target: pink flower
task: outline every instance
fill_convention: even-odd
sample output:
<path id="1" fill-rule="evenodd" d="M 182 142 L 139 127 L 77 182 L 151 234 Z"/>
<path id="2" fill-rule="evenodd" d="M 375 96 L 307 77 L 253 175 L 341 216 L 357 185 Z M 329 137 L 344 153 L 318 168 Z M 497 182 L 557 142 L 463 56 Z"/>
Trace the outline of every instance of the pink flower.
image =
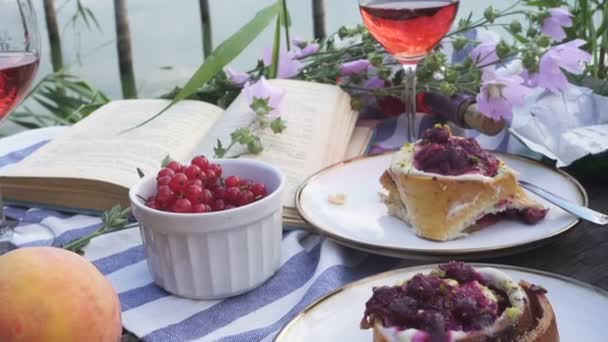
<path id="1" fill-rule="evenodd" d="M 298 74 L 301 69 L 303 65 L 297 58 L 294 50 L 288 51 L 282 47 L 279 52 L 277 78 L 281 79 L 285 79 L 293 77 Z M 272 63 L 272 56 L 273 52 L 272 48 L 268 48 L 264 50 L 263 61 L 266 66 L 270 66 Z"/>
<path id="2" fill-rule="evenodd" d="M 490 73 L 484 75 L 485 78 L 480 91 L 476 98 L 479 111 L 485 115 L 495 120 L 499 120 L 502 118 L 508 121 L 512 119 L 513 111 L 513 107 L 520 106 L 525 104 L 525 96 L 529 93 L 530 89 L 522 85 L 524 81 L 522 77 L 516 75 L 510 76 L 499 76 L 493 79 L 487 79 L 490 75 Z"/>
<path id="3" fill-rule="evenodd" d="M 231 82 L 236 85 L 242 85 L 249 80 L 250 77 L 247 73 L 241 72 L 237 70 L 230 67 L 226 67 L 223 71 L 227 74 L 226 75 Z"/>
<path id="4" fill-rule="evenodd" d="M 365 84 L 365 88 L 370 89 L 381 89 L 385 87 L 385 81 L 380 78 L 377 76 L 372 76 Z"/>
<path id="5" fill-rule="evenodd" d="M 261 99 L 265 100 L 269 110 L 268 115 L 272 117 L 280 116 L 280 106 L 282 99 L 285 94 L 285 91 L 279 88 L 271 86 L 266 79 L 263 77 L 253 84 L 249 82 L 246 83 L 242 91 L 249 106 L 254 105 L 256 99 Z"/>
<path id="6" fill-rule="evenodd" d="M 478 66 L 492 64 L 498 61 L 499 59 L 496 53 L 496 49 L 497 45 L 500 41 L 500 37 L 493 32 L 485 31 L 481 31 L 479 38 L 480 44 L 475 47 L 471 51 L 470 55 L 473 60 Z"/>
<path id="7" fill-rule="evenodd" d="M 295 54 L 295 58 L 301 59 L 309 56 L 319 51 L 320 46 L 316 43 L 309 43 L 299 40 L 294 39 L 293 41 L 292 39 L 293 47 L 292 51 L 293 50 Z"/>
<path id="8" fill-rule="evenodd" d="M 572 27 L 572 16 L 568 10 L 564 8 L 552 8 L 548 10 L 550 16 L 543 20 L 543 25 L 541 31 L 544 34 L 552 38 L 554 41 L 559 42 L 563 41 L 567 37 L 563 27 Z"/>
<path id="9" fill-rule="evenodd" d="M 568 81 L 561 68 L 573 74 L 581 74 L 585 68 L 585 63 L 590 63 L 592 56 L 588 53 L 578 48 L 586 43 L 583 39 L 578 39 L 552 47 L 541 57 L 539 65 L 539 71 L 537 75 L 531 75 L 531 80 L 536 81 L 538 85 L 549 90 L 555 94 L 566 89 L 568 85 Z"/>
<path id="10" fill-rule="evenodd" d="M 344 75 L 349 75 L 356 74 L 360 73 L 364 71 L 367 71 L 370 66 L 370 62 L 366 59 L 358 59 L 360 60 L 350 61 L 352 62 L 347 62 L 341 65 L 340 70 L 341 74 Z"/>

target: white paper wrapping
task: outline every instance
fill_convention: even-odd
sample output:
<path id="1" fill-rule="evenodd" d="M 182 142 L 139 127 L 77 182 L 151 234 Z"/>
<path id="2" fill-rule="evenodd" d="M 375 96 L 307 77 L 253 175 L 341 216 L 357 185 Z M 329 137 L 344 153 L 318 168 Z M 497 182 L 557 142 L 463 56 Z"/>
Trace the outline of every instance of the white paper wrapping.
<path id="1" fill-rule="evenodd" d="M 548 91 L 538 91 L 528 98 L 525 106 L 515 109 L 513 122 L 511 126 L 510 132 L 532 150 L 557 161 L 557 167 L 567 166 L 578 159 L 591 154 L 596 154 L 608 150 L 608 97 L 603 97 L 592 93 L 590 89 L 571 85 L 563 94 L 554 94 Z"/>

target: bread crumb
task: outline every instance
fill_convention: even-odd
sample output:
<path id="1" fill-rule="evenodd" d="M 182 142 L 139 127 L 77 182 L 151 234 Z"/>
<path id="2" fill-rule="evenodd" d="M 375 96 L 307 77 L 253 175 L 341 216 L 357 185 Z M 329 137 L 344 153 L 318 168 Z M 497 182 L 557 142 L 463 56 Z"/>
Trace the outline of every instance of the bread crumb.
<path id="1" fill-rule="evenodd" d="M 333 194 L 328 196 L 328 202 L 335 205 L 339 205 L 340 206 L 345 204 L 346 202 L 346 195 L 342 193 L 337 193 L 339 194 Z"/>

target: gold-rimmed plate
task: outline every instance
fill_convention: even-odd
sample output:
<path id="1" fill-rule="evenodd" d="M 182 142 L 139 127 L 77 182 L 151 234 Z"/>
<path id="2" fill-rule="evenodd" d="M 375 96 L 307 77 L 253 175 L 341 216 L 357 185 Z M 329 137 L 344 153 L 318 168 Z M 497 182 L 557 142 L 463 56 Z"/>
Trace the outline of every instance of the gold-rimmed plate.
<path id="1" fill-rule="evenodd" d="M 531 197 L 544 204 L 549 210 L 546 218 L 535 225 L 528 225 L 522 222 L 507 220 L 501 221 L 489 227 L 459 239 L 443 242 L 430 241 L 416 236 L 411 228 L 404 222 L 388 215 L 385 205 L 381 202 L 379 194 L 384 191 L 378 179 L 391 162 L 392 154 L 383 154 L 375 156 L 360 158 L 340 163 L 323 170 L 309 178 L 298 190 L 296 197 L 297 208 L 304 219 L 320 233 L 350 247 L 373 253 L 404 258 L 429 259 L 470 259 L 510 254 L 540 246 L 575 226 L 578 222 L 577 218 L 535 195 L 530 193 Z M 574 179 L 562 171 L 548 167 L 534 160 L 508 154 L 497 153 L 498 157 L 519 173 L 521 178 L 559 195 L 580 205 L 587 206 L 587 195 L 582 186 Z M 344 205 L 337 205 L 331 202 L 328 198 L 340 194 L 344 195 Z"/>
<path id="2" fill-rule="evenodd" d="M 418 273 L 427 273 L 433 265 L 426 265 L 391 271 L 367 278 L 347 285 L 323 297 L 305 309 L 287 324 L 275 337 L 275 342 L 333 341 L 368 342 L 372 341 L 372 331 L 359 329 L 359 324 L 363 316 L 365 302 L 370 298 L 373 286 L 394 285 L 412 277 Z M 555 313 L 561 341 L 605 341 L 608 330 L 606 323 L 608 319 L 608 293 L 603 290 L 570 278 L 546 272 L 511 266 L 484 264 L 471 264 L 476 267 L 494 267 L 503 271 L 516 281 L 523 280 L 539 285 L 548 290 L 547 296 Z"/>

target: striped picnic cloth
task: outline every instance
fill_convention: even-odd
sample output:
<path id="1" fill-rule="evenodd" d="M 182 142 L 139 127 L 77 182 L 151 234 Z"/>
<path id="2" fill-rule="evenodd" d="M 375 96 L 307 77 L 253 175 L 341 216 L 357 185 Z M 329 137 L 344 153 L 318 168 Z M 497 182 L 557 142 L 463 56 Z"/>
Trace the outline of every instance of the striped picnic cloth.
<path id="1" fill-rule="evenodd" d="M 139 230 L 134 228 L 100 236 L 84 248 L 85 255 L 111 282 L 120 298 L 123 324 L 126 329 L 145 341 L 270 341 L 284 324 L 317 299 L 349 282 L 394 268 L 414 265 L 412 261 L 404 261 L 372 255 L 348 249 L 331 241 L 306 231 L 295 231 L 285 232 L 283 237 L 281 267 L 271 279 L 251 292 L 224 300 L 202 301 L 191 300 L 171 295 L 155 285 L 147 266 Z M 19 221 L 13 239 L 15 247 L 54 245 L 59 246 L 95 231 L 102 224 L 99 217 L 80 214 L 76 215 L 38 208 L 6 207 L 6 215 Z M 25 132 L 0 140 L 0 168 L 18 162 L 60 133 L 63 128 L 48 128 Z M 396 119 L 390 119 L 379 126 L 372 149 L 376 151 L 398 147 L 402 143 L 399 137 L 403 123 Z M 485 147 L 494 149 L 506 144 L 507 136 L 489 140 L 479 139 Z M 352 308 L 363 311 L 363 303 Z"/>
<path id="2" fill-rule="evenodd" d="M 281 267 L 273 277 L 261 286 L 251 292 L 224 300 L 202 301 L 191 300 L 171 295 L 155 285 L 146 263 L 142 241 L 138 229 L 134 228 L 100 236 L 92 241 L 84 250 L 84 256 L 94 264 L 110 281 L 120 298 L 123 324 L 126 329 L 145 341 L 271 341 L 282 326 L 308 305 L 329 292 L 349 282 L 399 266 L 399 261 L 395 259 L 370 255 L 345 248 L 331 241 L 306 231 L 292 231 L 283 233 Z M 102 224 L 99 216 L 75 215 L 37 208 L 6 207 L 6 215 L 19 221 L 13 239 L 16 247 L 50 245 L 58 246 L 96 230 Z M 0 167 L 17 162 L 58 134 L 61 130 L 40 130 L 0 140 Z M 362 303 L 357 309 L 363 311 Z"/>

